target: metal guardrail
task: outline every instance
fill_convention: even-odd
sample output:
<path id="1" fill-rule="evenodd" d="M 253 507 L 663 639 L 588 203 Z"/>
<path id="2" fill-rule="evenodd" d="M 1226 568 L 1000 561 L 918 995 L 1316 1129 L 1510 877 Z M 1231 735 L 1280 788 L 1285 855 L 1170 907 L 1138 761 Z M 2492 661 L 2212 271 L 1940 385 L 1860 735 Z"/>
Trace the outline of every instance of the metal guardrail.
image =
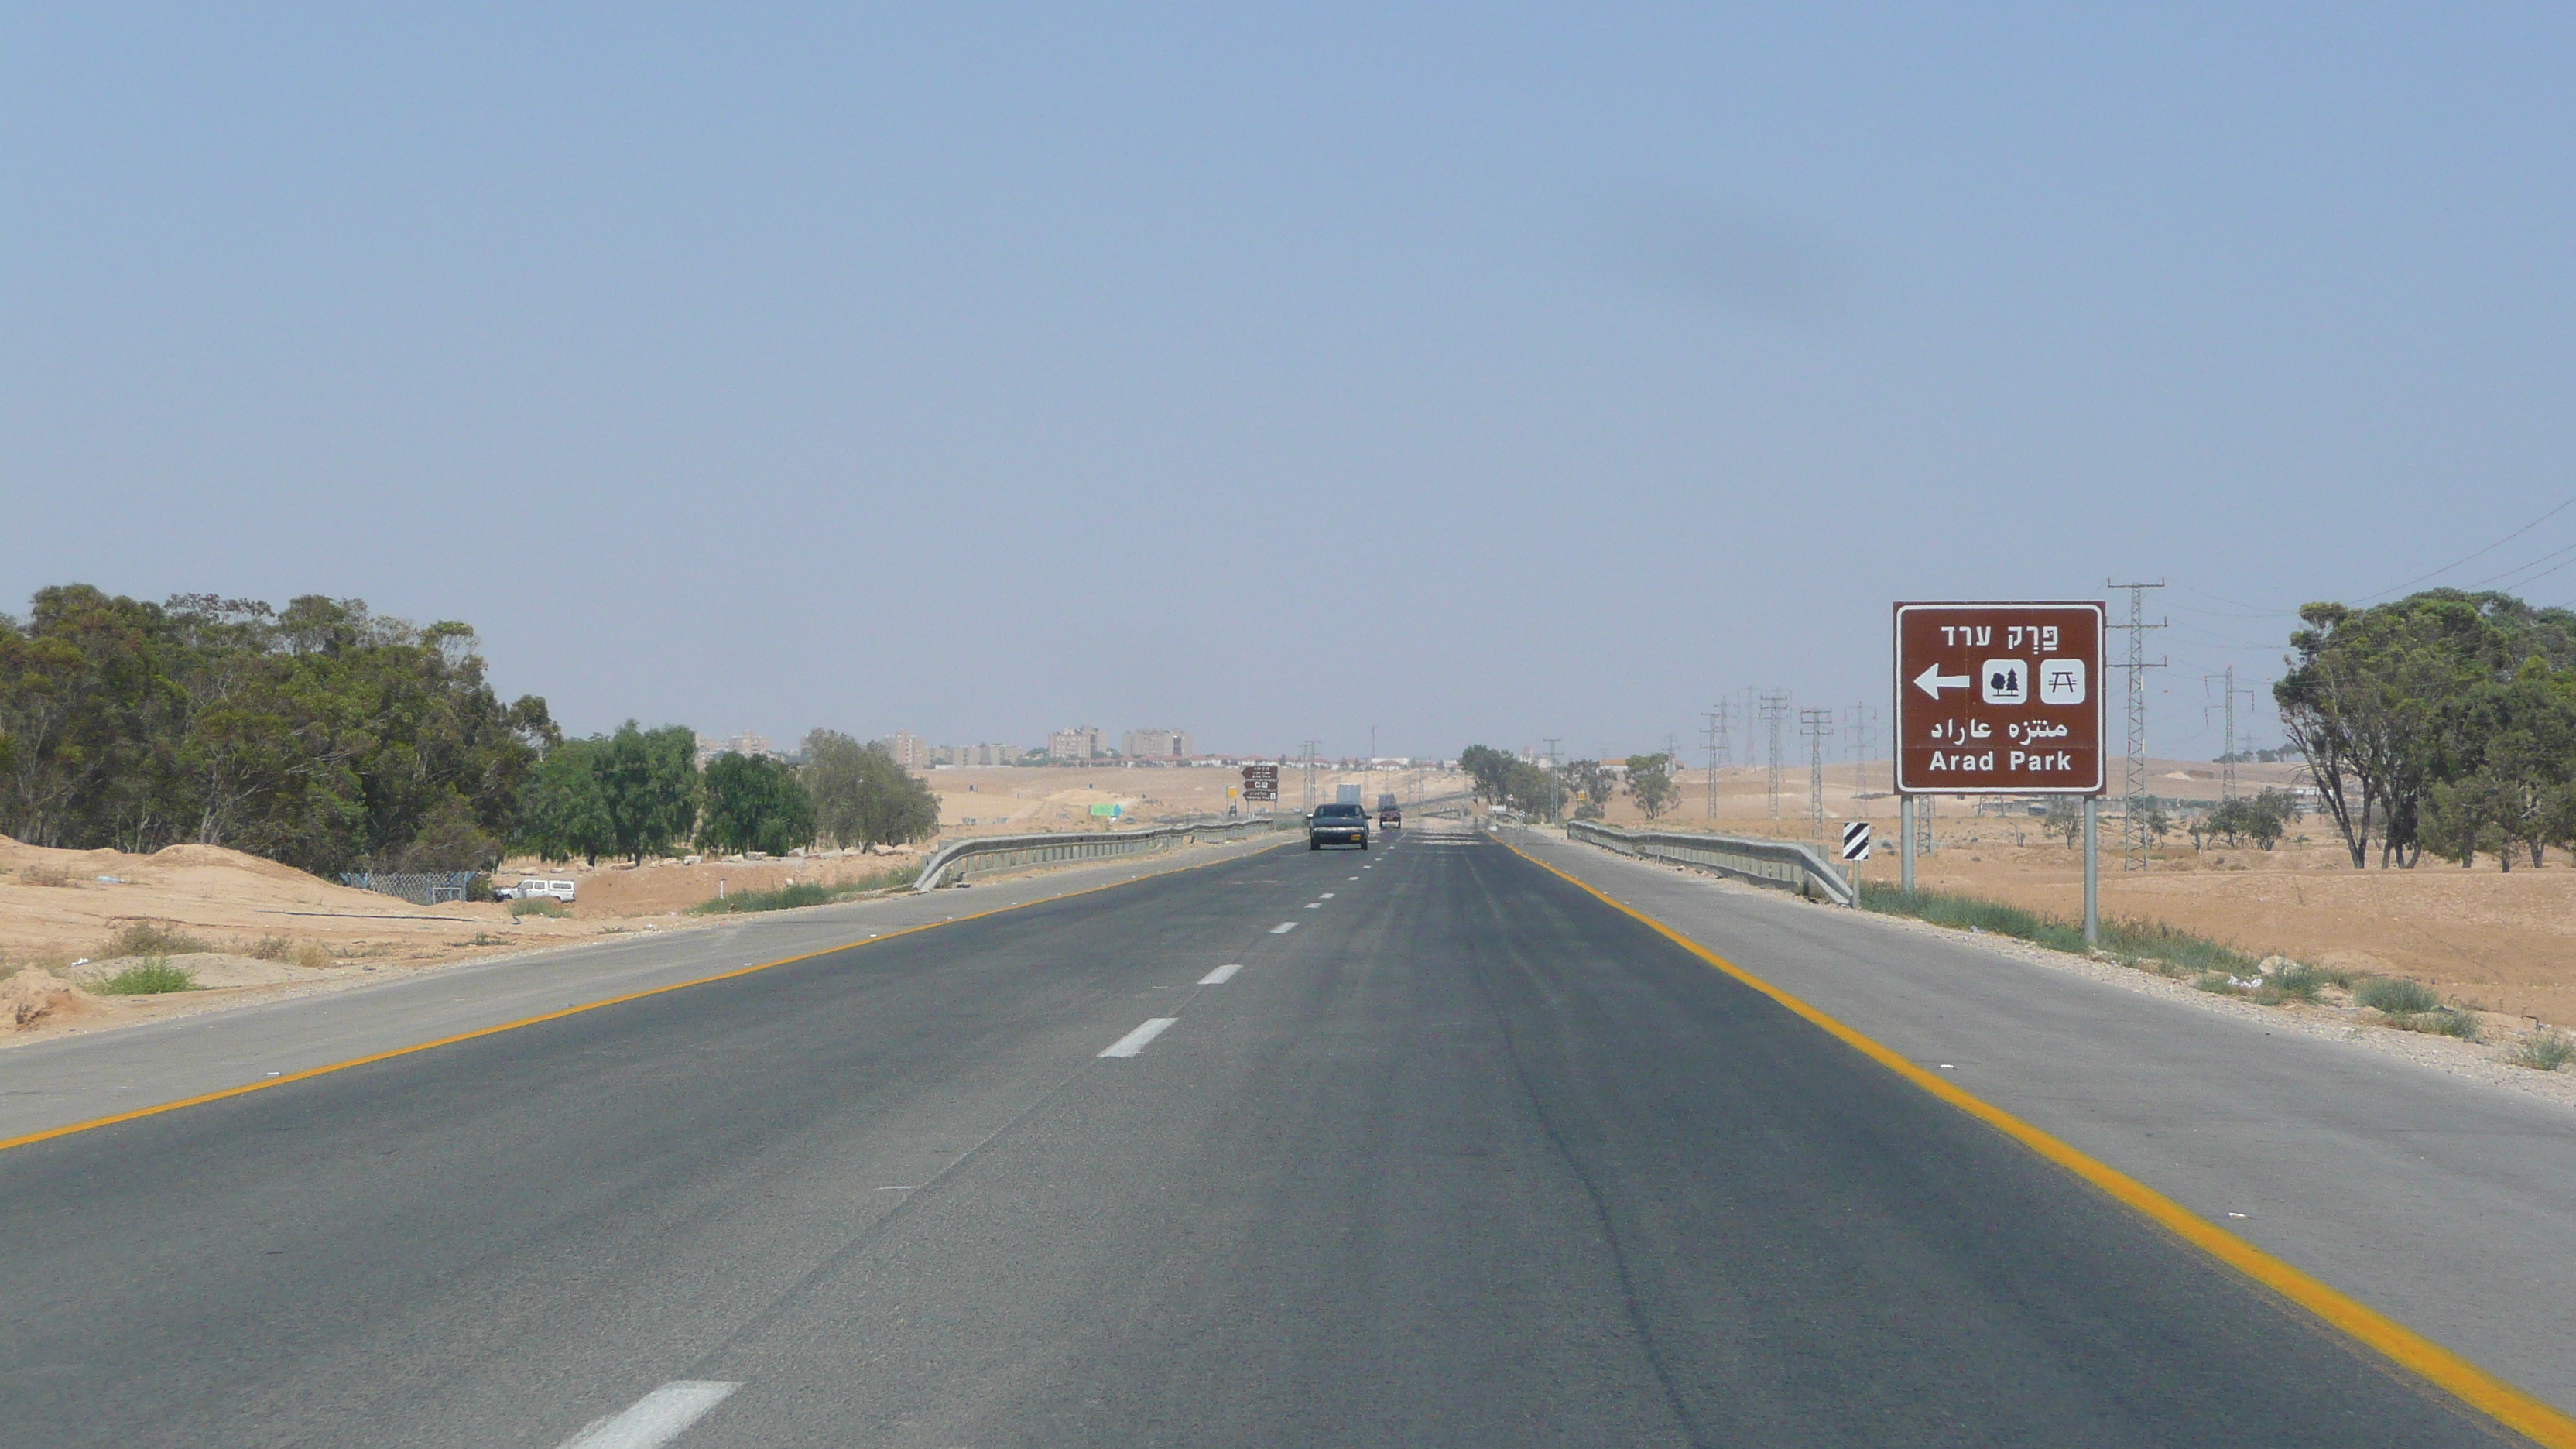
<path id="1" fill-rule="evenodd" d="M 1689 866 L 1760 884 L 1790 890 L 1809 898 L 1846 906 L 1857 905 L 1857 889 L 1823 850 L 1807 842 L 1701 833 L 1632 831 L 1580 820 L 1566 824 L 1567 839 L 1584 841 L 1619 853 Z"/>
<path id="2" fill-rule="evenodd" d="M 1232 840 L 1304 827 L 1303 815 L 1279 815 L 1179 822 L 1135 830 L 972 837 L 941 844 L 926 860 L 913 888 L 923 892 L 970 874 L 1157 852 L 1201 840 Z"/>

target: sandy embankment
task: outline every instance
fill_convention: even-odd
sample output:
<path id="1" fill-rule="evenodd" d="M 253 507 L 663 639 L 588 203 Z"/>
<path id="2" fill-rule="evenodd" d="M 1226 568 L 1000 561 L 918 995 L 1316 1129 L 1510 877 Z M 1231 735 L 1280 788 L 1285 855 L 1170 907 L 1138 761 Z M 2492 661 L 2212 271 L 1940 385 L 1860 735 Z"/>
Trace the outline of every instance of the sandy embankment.
<path id="1" fill-rule="evenodd" d="M 847 884 L 899 871 L 917 862 L 931 845 L 885 853 L 831 852 L 787 858 L 550 865 L 531 859 L 509 860 L 494 876 L 505 883 L 524 874 L 572 879 L 578 894 L 568 918 L 516 917 L 496 902 L 423 906 L 333 883 L 287 866 L 220 847 L 175 846 L 150 855 L 43 849 L 0 839 L 0 1043 L 219 1008 L 243 1000 L 334 989 L 380 979 L 380 974 L 633 932 L 684 929 L 727 918 L 690 916 L 689 908 L 732 892 L 772 890 L 793 883 Z M 1122 828 L 1191 815 L 1223 815 L 1234 770 L 1101 768 L 933 771 L 929 778 L 942 803 L 942 837 L 1101 828 L 1092 805 L 1118 803 Z M 207 990 L 141 996 L 99 995 L 88 991 L 140 958 L 115 944 L 127 929 L 148 923 L 207 949 L 170 955 Z M 1371 787 L 1410 790 L 1379 773 Z"/>
<path id="2" fill-rule="evenodd" d="M 379 974 L 632 932 L 683 929 L 712 920 L 685 912 L 722 891 L 773 889 L 797 880 L 834 884 L 864 879 L 909 865 L 920 851 L 781 859 L 552 866 L 534 861 L 510 861 L 497 876 L 507 881 L 522 873 L 573 879 L 579 896 L 568 917 L 512 916 L 505 905 L 486 902 L 418 906 L 394 897 L 342 886 L 278 863 L 219 847 L 180 845 L 149 855 L 43 849 L 0 837 L 0 1017 L 8 1018 L 0 1042 L 196 1012 L 259 997 L 304 993 L 363 983 Z M 205 990 L 142 996 L 95 995 L 90 990 L 144 954 L 123 951 L 118 938 L 137 925 L 171 932 L 207 949 L 157 953 L 191 972 Z"/>

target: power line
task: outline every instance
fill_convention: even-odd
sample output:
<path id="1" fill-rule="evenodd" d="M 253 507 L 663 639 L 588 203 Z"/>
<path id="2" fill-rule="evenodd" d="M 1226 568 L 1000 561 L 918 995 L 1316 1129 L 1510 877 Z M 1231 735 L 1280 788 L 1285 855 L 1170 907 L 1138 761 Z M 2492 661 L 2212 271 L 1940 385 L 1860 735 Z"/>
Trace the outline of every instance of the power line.
<path id="1" fill-rule="evenodd" d="M 2461 587 L 2465 589 L 2476 589 L 2522 572 L 2565 554 L 2576 551 L 2576 544 L 2570 544 L 2543 555 L 2526 563 Z M 2522 587 L 2567 565 L 2563 563 L 2515 586 Z"/>
<path id="2" fill-rule="evenodd" d="M 2356 602 L 2367 602 L 2407 589 L 2484 555 L 2529 532 L 2570 507 L 2576 507 L 2576 497 L 2572 497 L 2533 520 L 2492 543 L 2462 558 L 2379 593 L 2361 596 Z"/>

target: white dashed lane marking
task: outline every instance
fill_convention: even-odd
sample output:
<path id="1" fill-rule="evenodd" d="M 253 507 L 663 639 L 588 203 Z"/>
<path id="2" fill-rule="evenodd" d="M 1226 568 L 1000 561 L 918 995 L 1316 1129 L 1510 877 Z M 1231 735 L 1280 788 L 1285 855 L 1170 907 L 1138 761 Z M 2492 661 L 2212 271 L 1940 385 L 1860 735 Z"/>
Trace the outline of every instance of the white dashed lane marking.
<path id="1" fill-rule="evenodd" d="M 1275 926 L 1271 929 L 1270 934 L 1277 934 L 1284 935 L 1294 930 L 1300 922 L 1291 920 Z"/>
<path id="2" fill-rule="evenodd" d="M 742 1385 L 734 1382 L 706 1381 L 672 1381 L 659 1387 L 619 1414 L 596 1420 L 562 1445 L 560 1449 L 656 1449 L 670 1443 Z"/>
<path id="3" fill-rule="evenodd" d="M 1145 1046 L 1176 1022 L 1178 1018 L 1153 1018 L 1146 1021 L 1099 1054 L 1102 1058 L 1124 1058 L 1138 1056 Z"/>
<path id="4" fill-rule="evenodd" d="M 1241 970 L 1241 963 L 1230 963 L 1217 967 L 1198 982 L 1204 986 L 1223 984 Z"/>

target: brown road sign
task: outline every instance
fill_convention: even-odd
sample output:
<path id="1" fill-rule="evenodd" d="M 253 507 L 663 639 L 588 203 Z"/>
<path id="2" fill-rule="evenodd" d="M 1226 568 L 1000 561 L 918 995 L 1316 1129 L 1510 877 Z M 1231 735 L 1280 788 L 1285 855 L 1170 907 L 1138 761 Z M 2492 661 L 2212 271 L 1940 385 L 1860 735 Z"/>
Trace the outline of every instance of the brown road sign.
<path id="1" fill-rule="evenodd" d="M 1241 768 L 1244 796 L 1247 801 L 1277 801 L 1279 767 L 1275 765 L 1248 765 Z"/>
<path id="2" fill-rule="evenodd" d="M 1894 606 L 1896 677 L 1896 785 L 1903 793 L 2100 794 L 2106 781 L 2102 676 L 2105 612 L 2100 602 L 2003 602 L 1999 603 L 1900 603 Z"/>

